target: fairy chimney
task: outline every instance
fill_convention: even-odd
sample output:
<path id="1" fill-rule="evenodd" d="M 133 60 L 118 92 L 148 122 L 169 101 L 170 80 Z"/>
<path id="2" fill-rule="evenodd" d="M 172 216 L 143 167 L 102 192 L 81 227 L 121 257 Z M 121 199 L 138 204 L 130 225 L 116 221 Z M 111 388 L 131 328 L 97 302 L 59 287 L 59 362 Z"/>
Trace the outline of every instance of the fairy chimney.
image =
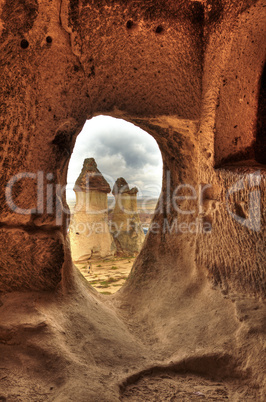
<path id="1" fill-rule="evenodd" d="M 75 262 L 83 262 L 93 257 L 106 257 L 114 254 L 115 250 L 115 245 L 109 230 L 108 221 L 108 214 L 107 195 L 111 190 L 110 186 L 97 168 L 97 164 L 93 158 L 89 158 L 84 160 L 83 168 L 75 184 L 74 190 L 76 195 L 76 202 L 70 226 L 70 234 L 72 257 Z"/>
<path id="2" fill-rule="evenodd" d="M 137 209 L 137 195 L 138 189 L 134 187 L 130 189 L 125 179 L 121 177 L 116 180 L 112 193 L 115 197 L 115 205 L 112 218 L 112 232 L 118 253 L 133 255 L 138 253 L 141 249 L 145 236 L 142 228 Z"/>

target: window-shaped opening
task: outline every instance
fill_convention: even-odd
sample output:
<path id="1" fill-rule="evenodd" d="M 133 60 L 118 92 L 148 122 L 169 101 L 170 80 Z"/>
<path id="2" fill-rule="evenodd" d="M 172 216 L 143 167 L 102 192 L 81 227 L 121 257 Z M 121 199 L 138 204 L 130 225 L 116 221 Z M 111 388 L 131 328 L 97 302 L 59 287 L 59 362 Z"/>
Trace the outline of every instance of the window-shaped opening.
<path id="1" fill-rule="evenodd" d="M 260 83 L 260 88 L 258 100 L 258 104 L 257 127 L 256 140 L 255 149 L 255 157 L 256 161 L 262 164 L 266 164 L 266 65 L 265 63 Z"/>
<path id="2" fill-rule="evenodd" d="M 87 121 L 77 139 L 70 161 L 68 171 L 67 201 L 70 209 L 71 215 L 68 233 L 70 239 L 72 258 L 75 264 L 90 284 L 103 294 L 111 294 L 118 290 L 125 282 L 131 270 L 133 264 L 142 247 L 146 235 L 151 226 L 152 219 L 159 195 L 161 191 L 162 175 L 162 157 L 157 143 L 153 137 L 138 127 L 126 121 L 105 116 L 99 116 Z"/>

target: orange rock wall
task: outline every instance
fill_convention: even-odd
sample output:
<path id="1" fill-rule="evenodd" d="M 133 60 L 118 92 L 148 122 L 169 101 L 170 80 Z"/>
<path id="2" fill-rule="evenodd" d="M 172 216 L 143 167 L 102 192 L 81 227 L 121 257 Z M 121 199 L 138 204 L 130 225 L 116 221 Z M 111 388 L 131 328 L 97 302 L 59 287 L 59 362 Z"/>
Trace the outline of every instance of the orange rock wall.
<path id="1" fill-rule="evenodd" d="M 260 272 L 264 251 L 262 232 L 249 232 L 231 219 L 224 207 L 224 194 L 229 186 L 242 177 L 240 170 L 217 168 L 227 158 L 248 148 L 253 142 L 259 79 L 263 66 L 265 43 L 263 18 L 264 14 L 263 1 L 205 3 L 180 1 L 145 2 L 137 7 L 132 1 L 79 2 L 71 1 L 16 1 L 11 4 L 1 1 L 1 118 L 1 233 L 2 243 L 10 232 L 15 243 L 23 241 L 24 246 L 11 257 L 6 249 L 1 256 L 1 290 L 10 289 L 10 272 L 19 272 L 20 280 L 13 280 L 12 288 L 23 289 L 38 288 L 43 289 L 58 285 L 68 265 L 69 245 L 65 242 L 67 209 L 62 212 L 61 223 L 58 218 L 60 206 L 66 209 L 65 198 L 55 191 L 45 192 L 43 212 L 20 215 L 11 209 L 5 189 L 10 179 L 19 172 L 30 172 L 37 177 L 19 179 L 12 189 L 12 199 L 17 207 L 36 209 L 36 185 L 38 172 L 43 172 L 44 185 L 65 185 L 67 164 L 77 135 L 88 118 L 101 113 L 126 119 L 147 130 L 157 140 L 163 156 L 165 175 L 168 168 L 171 172 L 171 189 L 184 182 L 194 186 L 208 183 L 213 185 L 209 198 L 212 202 L 215 216 L 208 218 L 214 225 L 210 237 L 189 236 L 190 252 L 216 283 L 254 294 L 264 295 L 263 277 Z M 37 269 L 38 280 L 30 286 L 36 267 L 29 255 L 24 255 L 25 246 L 34 251 L 37 237 L 38 250 L 42 257 Z M 160 233 L 155 236 L 160 246 L 160 260 L 164 260 L 168 254 L 164 236 Z M 182 253 L 181 246 L 187 237 L 180 233 L 170 237 L 170 243 Z M 264 166 L 259 166 L 261 173 L 261 202 L 264 202 Z M 50 271 L 45 267 L 57 260 L 52 281 Z M 233 256 L 227 245 L 232 242 L 237 250 Z M 180 216 L 170 209 L 163 216 Z M 144 246 L 148 251 L 153 240 L 148 239 Z M 252 171 L 257 168 L 247 166 L 245 171 Z M 154 218 L 159 222 L 164 218 L 160 215 Z M 197 219 L 199 210 L 194 217 L 180 219 Z M 63 252 L 59 259 L 58 246 Z"/>

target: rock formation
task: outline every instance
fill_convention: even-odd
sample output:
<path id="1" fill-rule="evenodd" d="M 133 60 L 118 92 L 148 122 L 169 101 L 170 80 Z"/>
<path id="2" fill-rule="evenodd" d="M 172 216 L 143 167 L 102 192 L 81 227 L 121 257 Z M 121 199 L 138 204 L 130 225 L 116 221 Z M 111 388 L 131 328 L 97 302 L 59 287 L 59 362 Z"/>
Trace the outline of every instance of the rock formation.
<path id="1" fill-rule="evenodd" d="M 86 261 L 93 256 L 98 257 L 106 257 L 114 254 L 115 250 L 115 245 L 112 237 L 109 231 L 108 218 L 108 214 L 107 195 L 111 190 L 109 185 L 97 168 L 97 164 L 93 158 L 89 158 L 84 160 L 83 168 L 75 184 L 74 189 L 76 196 L 76 203 L 71 221 L 70 230 L 71 249 L 73 261 L 78 262 Z"/>
<path id="2" fill-rule="evenodd" d="M 264 401 L 266 392 L 265 361 L 265 309 L 266 287 L 265 279 L 266 167 L 261 151 L 265 144 L 262 94 L 265 83 L 265 0 L 149 0 L 145 1 L 125 0 L 0 0 L 0 126 L 1 130 L 0 147 L 0 400 L 5 401 L 136 401 L 175 399 L 180 391 L 178 383 L 185 387 L 181 400 L 203 399 L 192 390 L 191 383 L 208 397 L 221 387 L 212 400 Z M 124 287 L 112 297 L 97 294 L 76 269 L 71 259 L 66 221 L 67 207 L 64 196 L 54 186 L 65 186 L 68 163 L 75 141 L 86 120 L 101 114 L 121 118 L 131 122 L 145 130 L 155 138 L 162 152 L 164 171 L 160 208 L 152 219 L 159 229 L 149 233 Z M 199 220 L 212 225 L 207 233 L 188 230 Z M 166 221 L 172 230 L 163 230 Z M 176 198 L 188 194 L 190 199 Z M 189 183 L 189 188 L 179 187 Z"/>
<path id="3" fill-rule="evenodd" d="M 118 253 L 126 255 L 137 255 L 141 249 L 145 237 L 139 217 L 137 207 L 137 197 L 138 189 L 134 187 L 130 189 L 125 179 L 121 177 L 116 180 L 112 192 L 115 197 L 115 206 L 112 215 L 112 230 Z"/>

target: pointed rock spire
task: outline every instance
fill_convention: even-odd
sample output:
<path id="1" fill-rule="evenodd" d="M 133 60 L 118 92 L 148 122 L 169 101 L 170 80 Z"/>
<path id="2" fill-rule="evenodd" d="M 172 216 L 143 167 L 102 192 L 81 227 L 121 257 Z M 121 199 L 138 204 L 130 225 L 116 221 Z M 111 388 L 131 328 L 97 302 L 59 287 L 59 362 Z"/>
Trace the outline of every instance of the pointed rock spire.
<path id="1" fill-rule="evenodd" d="M 117 179 L 114 185 L 112 192 L 113 195 L 122 194 L 126 194 L 124 193 L 131 194 L 137 194 L 138 190 L 135 186 L 131 189 L 130 189 L 126 180 L 122 177 L 121 177 Z"/>
<path id="2" fill-rule="evenodd" d="M 97 190 L 101 192 L 108 193 L 112 190 L 111 189 L 108 183 L 102 175 L 100 171 L 98 170 L 97 165 L 94 158 L 88 158 L 84 160 L 84 161 L 82 170 L 75 184 L 74 191 L 79 192 L 87 192 L 91 190 Z"/>

